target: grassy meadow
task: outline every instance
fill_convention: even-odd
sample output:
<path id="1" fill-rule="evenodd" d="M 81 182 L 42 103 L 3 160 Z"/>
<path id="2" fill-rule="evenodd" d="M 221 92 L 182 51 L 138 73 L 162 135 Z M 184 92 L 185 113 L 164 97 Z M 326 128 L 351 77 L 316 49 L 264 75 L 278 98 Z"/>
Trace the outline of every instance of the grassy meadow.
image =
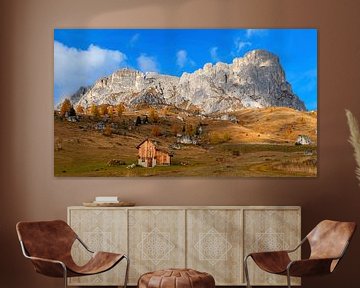
<path id="1" fill-rule="evenodd" d="M 303 112 L 287 108 L 246 109 L 230 114 L 232 120 L 221 120 L 221 115 L 213 115 L 206 117 L 187 111 L 163 107 L 156 109 L 157 119 L 152 119 L 149 114 L 149 109 L 141 109 L 134 111 L 125 111 L 123 115 L 110 117 L 106 121 L 101 117 L 95 117 L 84 115 L 79 115 L 79 122 L 70 122 L 54 113 L 54 176 L 86 176 L 109 177 L 128 176 L 166 176 L 170 177 L 181 176 L 222 176 L 229 177 L 233 176 L 250 177 L 313 177 L 317 175 L 317 112 Z M 173 154 L 171 166 L 159 166 L 148 168 L 137 166 L 130 168 L 130 164 L 137 163 L 137 150 L 136 146 L 146 138 L 153 139 L 164 147 L 168 147 Z M 174 144 L 177 140 L 176 134 L 192 134 L 197 140 L 197 144 Z M 298 135 L 308 135 L 312 141 L 313 145 L 295 145 Z M 135 125 L 138 116 L 143 119 L 146 115 L 150 117 L 148 123 Z M 119 160 L 120 165 L 113 166 L 108 164 L 110 160 Z M 99 122 L 105 123 L 106 129 L 96 129 Z"/>

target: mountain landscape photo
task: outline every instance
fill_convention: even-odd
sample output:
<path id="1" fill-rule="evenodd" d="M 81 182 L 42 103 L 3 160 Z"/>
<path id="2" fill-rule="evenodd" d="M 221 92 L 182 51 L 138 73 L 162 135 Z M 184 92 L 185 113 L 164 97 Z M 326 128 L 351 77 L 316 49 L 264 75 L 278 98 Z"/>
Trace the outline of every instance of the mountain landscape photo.
<path id="1" fill-rule="evenodd" d="M 90 176 L 107 177 L 130 176 L 169 176 L 310 177 L 317 176 L 317 131 L 316 30 L 310 29 L 170 29 L 55 29 L 54 37 L 54 176 Z"/>

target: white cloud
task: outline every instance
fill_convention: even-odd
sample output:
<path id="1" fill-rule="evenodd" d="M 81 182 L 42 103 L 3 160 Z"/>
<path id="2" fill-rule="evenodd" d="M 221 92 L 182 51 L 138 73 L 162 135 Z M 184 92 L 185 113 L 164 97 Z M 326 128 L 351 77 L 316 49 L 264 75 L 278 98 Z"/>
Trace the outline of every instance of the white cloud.
<path id="1" fill-rule="evenodd" d="M 148 56 L 145 54 L 141 54 L 137 59 L 137 63 L 140 70 L 144 72 L 159 72 L 159 70 L 157 62 L 155 57 Z"/>
<path id="2" fill-rule="evenodd" d="M 187 65 L 195 66 L 196 65 L 195 61 L 194 61 L 190 58 L 189 58 L 186 50 L 179 50 L 176 54 L 176 65 L 181 68 L 183 68 Z"/>
<path id="3" fill-rule="evenodd" d="M 187 62 L 188 61 L 187 56 L 187 51 L 185 50 L 179 50 L 176 54 L 176 62 L 177 66 L 180 66 L 178 67 L 183 68 Z"/>
<path id="4" fill-rule="evenodd" d="M 113 72 L 124 65 L 127 58 L 125 54 L 119 51 L 104 49 L 95 45 L 91 44 L 86 50 L 82 50 L 67 46 L 60 42 L 54 40 L 54 84 L 59 92 L 59 97 L 63 98 L 70 95 L 82 86 L 86 86 L 94 83 L 98 79 Z"/>
<path id="5" fill-rule="evenodd" d="M 248 41 L 244 41 L 239 38 L 238 38 L 234 40 L 235 50 L 236 48 L 236 53 L 240 53 L 242 49 L 246 48 L 247 46 L 251 46 L 252 44 L 252 43 Z"/>
<path id="6" fill-rule="evenodd" d="M 258 36 L 261 37 L 266 36 L 268 32 L 267 29 L 247 29 L 245 34 L 246 36 L 246 38 L 250 38 L 254 36 Z"/>
<path id="7" fill-rule="evenodd" d="M 210 54 L 212 61 L 216 62 L 220 61 L 219 57 L 218 56 L 218 47 L 212 47 L 210 50 Z"/>
<path id="8" fill-rule="evenodd" d="M 139 40 L 140 36 L 140 35 L 141 34 L 137 33 L 133 35 L 130 40 L 129 43 L 131 47 L 135 46 L 136 42 Z"/>

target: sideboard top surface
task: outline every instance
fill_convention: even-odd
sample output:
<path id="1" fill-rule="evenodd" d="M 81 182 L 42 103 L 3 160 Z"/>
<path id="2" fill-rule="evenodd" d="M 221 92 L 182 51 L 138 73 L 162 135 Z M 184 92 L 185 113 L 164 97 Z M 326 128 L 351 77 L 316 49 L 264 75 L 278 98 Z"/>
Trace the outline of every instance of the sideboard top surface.
<path id="1" fill-rule="evenodd" d="M 255 210 L 260 209 L 258 210 L 265 209 L 271 209 L 294 210 L 301 210 L 301 206 L 143 206 L 121 207 L 96 207 L 74 206 L 69 206 L 68 209 L 126 209 L 137 210 L 137 209 L 141 210 L 150 209 L 148 210 L 157 209 L 172 210 L 172 209 L 176 210 L 197 209 L 201 210 L 204 209 L 213 209 L 230 210 L 235 209 L 233 210 L 244 209 L 249 210 L 253 209 Z"/>

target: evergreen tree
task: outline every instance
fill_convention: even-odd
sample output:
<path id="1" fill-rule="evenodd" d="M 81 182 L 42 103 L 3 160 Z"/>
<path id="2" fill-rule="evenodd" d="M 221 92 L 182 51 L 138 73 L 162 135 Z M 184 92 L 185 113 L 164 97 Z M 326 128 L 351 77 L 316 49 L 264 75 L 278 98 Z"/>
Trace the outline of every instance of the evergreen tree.
<path id="1" fill-rule="evenodd" d="M 72 105 L 68 113 L 68 116 L 76 116 L 76 112 L 74 108 L 73 107 Z"/>

